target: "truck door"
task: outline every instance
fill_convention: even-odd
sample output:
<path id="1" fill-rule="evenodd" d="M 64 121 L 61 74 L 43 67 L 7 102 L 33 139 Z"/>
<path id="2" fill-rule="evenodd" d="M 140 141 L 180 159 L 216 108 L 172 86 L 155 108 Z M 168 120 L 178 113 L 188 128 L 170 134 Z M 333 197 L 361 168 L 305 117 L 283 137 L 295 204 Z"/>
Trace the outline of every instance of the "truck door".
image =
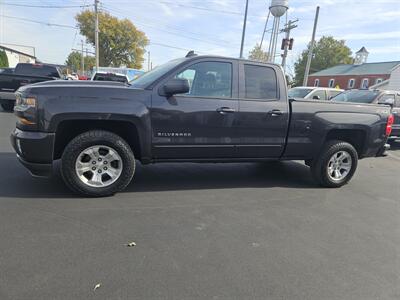
<path id="1" fill-rule="evenodd" d="M 287 92 L 286 81 L 280 68 L 274 65 L 268 66 L 261 64 L 241 62 L 239 66 L 239 112 L 237 116 L 237 129 L 239 141 L 237 147 L 239 156 L 245 158 L 277 158 L 281 156 L 284 150 L 290 115 L 289 114 L 289 103 L 287 97 Z"/>
<path id="2" fill-rule="evenodd" d="M 220 59 L 198 59 L 176 71 L 161 83 L 159 88 L 171 78 L 183 78 L 189 80 L 190 91 L 186 94 L 175 95 L 171 97 L 161 96 L 157 87 L 154 91 L 152 98 L 151 118 L 152 124 L 152 153 L 156 159 L 196 159 L 219 158 L 229 158 L 235 156 L 235 133 L 234 126 L 236 115 L 238 111 L 238 89 L 237 85 L 238 79 L 238 65 L 236 61 Z"/>

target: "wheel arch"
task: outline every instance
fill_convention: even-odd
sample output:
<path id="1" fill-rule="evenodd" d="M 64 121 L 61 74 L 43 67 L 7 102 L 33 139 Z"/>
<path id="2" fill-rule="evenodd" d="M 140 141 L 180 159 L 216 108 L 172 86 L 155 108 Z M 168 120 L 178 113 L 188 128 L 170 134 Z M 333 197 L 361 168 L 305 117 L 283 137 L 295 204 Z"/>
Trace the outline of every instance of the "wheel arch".
<path id="1" fill-rule="evenodd" d="M 112 132 L 120 136 L 128 143 L 137 159 L 141 160 L 147 151 L 142 147 L 145 137 L 139 133 L 141 133 L 141 127 L 136 123 L 125 120 L 98 120 L 76 119 L 71 119 L 67 120 L 63 120 L 57 124 L 55 138 L 53 159 L 57 159 L 61 158 L 63 152 L 68 143 L 75 137 L 82 133 L 92 130 L 103 130 Z"/>
<path id="2" fill-rule="evenodd" d="M 330 141 L 335 140 L 339 140 L 347 142 L 353 146 L 356 150 L 358 155 L 360 158 L 362 157 L 364 152 L 367 135 L 366 131 L 362 129 L 332 129 L 327 132 L 327 133 L 325 137 L 324 144 Z"/>

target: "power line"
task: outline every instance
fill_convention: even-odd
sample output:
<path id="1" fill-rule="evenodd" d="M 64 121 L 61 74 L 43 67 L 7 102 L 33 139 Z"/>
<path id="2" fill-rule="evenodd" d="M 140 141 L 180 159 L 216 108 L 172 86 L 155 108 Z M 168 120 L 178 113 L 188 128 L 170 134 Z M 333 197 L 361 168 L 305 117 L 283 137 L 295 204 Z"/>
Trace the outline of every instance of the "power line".
<path id="1" fill-rule="evenodd" d="M 39 21 L 30 19 L 17 17 L 5 15 L 0 15 L 0 17 L 2 17 L 6 18 L 19 20 L 28 22 L 40 24 L 48 26 L 60 27 L 65 28 L 70 28 L 75 29 L 78 27 L 69 25 L 53 23 Z"/>
<path id="2" fill-rule="evenodd" d="M 190 5 L 177 2 L 173 2 L 161 0 L 161 1 L 156 0 L 157 3 L 161 3 L 170 6 L 175 6 L 189 8 L 193 9 L 206 11 L 211 12 L 226 14 L 241 16 L 243 15 L 243 13 L 238 11 L 234 11 L 217 9 L 202 6 Z M 255 17 L 264 17 L 264 15 L 258 15 L 248 14 L 248 16 Z M 113 1 L 113 3 L 118 3 L 118 1 Z M 129 2 L 119 2 L 122 3 L 131 3 Z M 152 0 L 147 0 L 148 2 L 152 2 Z"/>
<path id="3" fill-rule="evenodd" d="M 20 7 L 39 8 L 80 8 L 89 7 L 93 5 L 69 5 L 65 6 L 55 5 L 39 5 L 21 4 L 11 3 L 3 2 L 2 5 Z"/>
<path id="4" fill-rule="evenodd" d="M 188 39 L 195 40 L 214 45 L 222 46 L 226 46 L 227 41 L 216 42 L 201 38 L 195 37 L 190 35 L 186 35 L 181 33 L 172 32 L 171 30 L 160 28 L 158 24 L 151 24 L 141 21 L 139 21 L 135 20 L 135 23 L 147 27 L 152 28 L 159 31 L 164 32 L 184 38 Z M 123 16 L 119 13 L 115 11 L 117 10 L 106 8 L 105 11 L 107 11 L 111 13 L 116 13 L 121 16 Z M 180 32 L 189 33 L 182 30 L 174 29 L 172 29 L 172 30 Z"/>
<path id="5" fill-rule="evenodd" d="M 180 28 L 182 27 L 171 26 L 164 23 L 164 24 L 160 23 L 160 20 L 150 18 L 141 16 L 132 16 L 135 20 L 134 22 L 140 24 L 140 23 L 144 25 L 145 26 L 156 26 L 159 28 L 160 26 L 164 28 L 170 29 L 174 31 L 186 33 L 192 36 L 193 35 L 200 36 L 200 37 L 205 35 L 201 34 L 203 33 L 190 31 Z M 232 43 L 232 41 L 225 40 L 220 38 L 216 36 L 213 36 L 207 35 L 208 38 L 212 39 L 212 41 L 216 41 L 224 45 L 225 46 L 226 44 L 237 45 L 237 43 Z M 104 6 L 103 4 L 103 7 L 107 10 L 116 14 L 122 17 L 129 18 L 131 18 L 130 17 L 122 15 L 123 11 L 120 10 L 109 6 Z M 136 20 L 139 19 L 141 19 L 145 21 Z M 178 36 L 182 36 L 181 34 Z M 146 25 L 149 24 L 151 25 Z"/>

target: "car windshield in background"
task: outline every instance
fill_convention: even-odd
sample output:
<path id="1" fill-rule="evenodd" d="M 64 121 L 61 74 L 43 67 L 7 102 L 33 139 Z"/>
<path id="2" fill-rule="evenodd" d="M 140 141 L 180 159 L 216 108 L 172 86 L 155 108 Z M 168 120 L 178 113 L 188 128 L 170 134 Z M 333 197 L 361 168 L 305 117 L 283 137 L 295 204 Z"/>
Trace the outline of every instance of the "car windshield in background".
<path id="1" fill-rule="evenodd" d="M 174 68 L 181 63 L 184 59 L 180 58 L 181 59 L 176 59 L 159 66 L 135 79 L 129 82 L 132 86 L 132 87 L 139 88 L 145 88 L 150 84 Z"/>
<path id="2" fill-rule="evenodd" d="M 312 91 L 312 89 L 302 88 L 293 88 L 288 91 L 288 96 L 292 98 L 303 98 Z"/>
<path id="3" fill-rule="evenodd" d="M 126 76 L 114 74 L 101 74 L 97 73 L 94 77 L 93 80 L 98 81 L 111 81 L 118 82 L 127 83 L 128 81 L 126 77 Z"/>
<path id="4" fill-rule="evenodd" d="M 379 91 L 363 90 L 350 90 L 352 91 L 347 91 L 340 94 L 332 98 L 331 100 L 337 102 L 345 102 L 364 103 L 372 103 L 376 98 L 379 94 Z"/>

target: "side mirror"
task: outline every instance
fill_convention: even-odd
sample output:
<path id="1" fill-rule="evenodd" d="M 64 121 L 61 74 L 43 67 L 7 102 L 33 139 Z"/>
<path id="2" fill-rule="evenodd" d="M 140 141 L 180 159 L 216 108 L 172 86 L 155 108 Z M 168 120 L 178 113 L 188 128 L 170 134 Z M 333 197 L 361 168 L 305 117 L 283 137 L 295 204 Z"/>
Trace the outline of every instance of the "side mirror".
<path id="1" fill-rule="evenodd" d="M 320 100 L 320 97 L 316 95 L 315 96 L 314 95 L 312 99 L 319 100 Z"/>
<path id="2" fill-rule="evenodd" d="M 168 81 L 168 82 L 163 85 L 162 90 L 166 96 L 171 96 L 177 94 L 182 94 L 187 93 L 191 90 L 190 89 L 189 83 L 187 79 L 175 78 Z"/>
<path id="3" fill-rule="evenodd" d="M 388 105 L 392 107 L 394 106 L 394 99 L 392 98 L 385 98 L 387 99 L 382 99 L 378 101 L 378 104 Z"/>

